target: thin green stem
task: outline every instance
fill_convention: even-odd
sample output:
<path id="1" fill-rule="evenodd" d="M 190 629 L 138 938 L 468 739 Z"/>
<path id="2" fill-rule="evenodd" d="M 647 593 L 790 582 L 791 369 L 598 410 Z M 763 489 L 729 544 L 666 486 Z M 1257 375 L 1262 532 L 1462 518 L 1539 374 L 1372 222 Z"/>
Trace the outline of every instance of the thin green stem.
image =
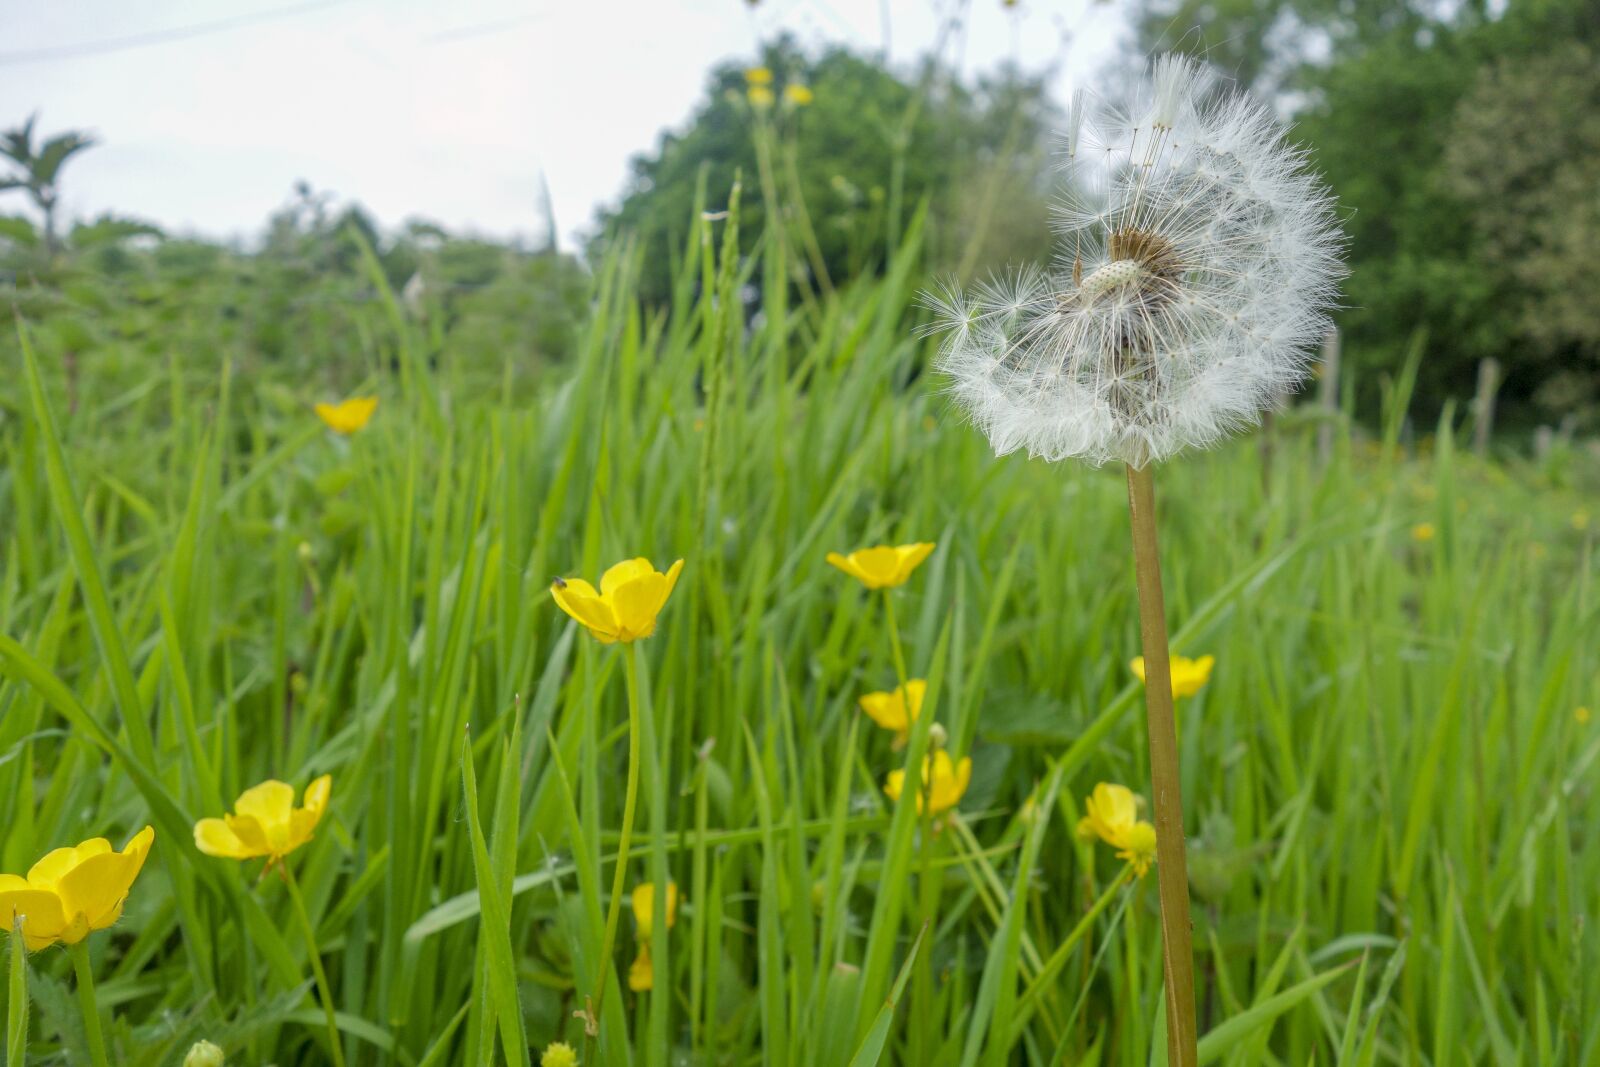
<path id="1" fill-rule="evenodd" d="M 91 964 L 86 941 L 80 941 L 71 945 L 69 950 L 73 961 L 77 982 L 77 987 L 84 1023 L 84 1034 L 94 1067 L 107 1067 L 108 1062 L 97 1004 Z"/>
<path id="2" fill-rule="evenodd" d="M 616 862 L 600 957 L 600 965 L 592 1000 L 593 1025 L 598 1026 L 604 994 L 611 968 L 611 959 L 626 879 L 630 843 L 635 815 L 639 780 L 641 719 L 637 671 L 637 653 L 634 643 L 628 643 L 625 652 L 626 677 L 629 717 L 629 755 L 623 818 L 617 845 Z"/>
<path id="3" fill-rule="evenodd" d="M 314 928 L 292 869 L 285 859 L 278 865 L 306 940 L 311 964 L 319 995 L 325 1014 L 333 1060 L 337 1067 L 343 1067 L 344 1059 L 341 1040 L 337 1024 L 333 998 L 321 959 Z"/>
<path id="4" fill-rule="evenodd" d="M 903 687 L 907 684 L 908 676 L 900 638 L 892 596 L 892 589 L 885 588 L 883 592 L 886 616 L 886 624 L 889 634 L 898 683 L 902 688 L 902 698 L 907 696 Z"/>

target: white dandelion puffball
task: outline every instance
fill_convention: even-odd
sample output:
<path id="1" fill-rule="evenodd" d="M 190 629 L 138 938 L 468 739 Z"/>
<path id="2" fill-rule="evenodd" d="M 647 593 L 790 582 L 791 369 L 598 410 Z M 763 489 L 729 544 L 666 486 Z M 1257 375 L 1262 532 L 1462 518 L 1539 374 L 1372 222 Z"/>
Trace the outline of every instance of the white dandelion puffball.
<path id="1" fill-rule="evenodd" d="M 936 361 L 954 399 L 1002 455 L 1020 449 L 1050 461 L 1076 456 L 1097 465 L 1115 459 L 1142 467 L 1254 423 L 1265 406 L 1304 377 L 1313 347 L 1326 336 L 1345 244 L 1327 188 L 1306 168 L 1304 152 L 1286 142 L 1287 129 L 1267 108 L 1244 93 L 1216 91 L 1211 73 L 1190 59 L 1167 55 L 1157 61 L 1135 104 L 1122 109 L 1076 94 L 1063 140 L 1063 196 L 1054 213 L 1059 252 L 1054 269 L 1033 268 L 965 293 L 954 286 L 927 299 L 937 316 L 931 330 L 946 334 Z"/>

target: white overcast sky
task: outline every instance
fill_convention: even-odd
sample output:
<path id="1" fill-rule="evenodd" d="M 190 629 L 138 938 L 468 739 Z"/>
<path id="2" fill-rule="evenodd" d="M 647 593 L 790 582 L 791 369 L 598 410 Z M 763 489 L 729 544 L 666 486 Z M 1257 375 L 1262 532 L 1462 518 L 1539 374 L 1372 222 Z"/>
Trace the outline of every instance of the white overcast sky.
<path id="1" fill-rule="evenodd" d="M 887 22 L 891 62 L 907 64 L 932 47 L 953 0 L 764 0 L 752 10 L 744 0 L 520 0 L 0 0 L 0 128 L 10 128 L 38 110 L 42 131 L 90 128 L 102 141 L 65 171 L 62 200 L 68 216 L 87 217 L 107 211 L 147 219 L 173 231 L 243 239 L 258 233 L 298 179 L 363 205 L 386 227 L 420 215 L 456 230 L 505 237 L 540 233 L 540 176 L 548 182 L 564 243 L 590 226 L 597 205 L 616 200 L 624 184 L 628 157 L 653 145 L 661 129 L 684 124 L 704 92 L 708 69 L 720 60 L 754 58 L 759 41 L 788 29 L 810 47 L 833 41 L 871 52 L 883 49 Z M 1117 7 L 1088 0 L 1024 0 L 1011 12 L 998 0 L 968 0 L 963 30 L 945 53 L 967 76 L 1015 56 L 1029 69 L 1054 68 L 1056 93 L 1062 99 L 1111 58 L 1125 33 Z M 7 194 L 0 213 L 24 210 L 23 197 Z"/>

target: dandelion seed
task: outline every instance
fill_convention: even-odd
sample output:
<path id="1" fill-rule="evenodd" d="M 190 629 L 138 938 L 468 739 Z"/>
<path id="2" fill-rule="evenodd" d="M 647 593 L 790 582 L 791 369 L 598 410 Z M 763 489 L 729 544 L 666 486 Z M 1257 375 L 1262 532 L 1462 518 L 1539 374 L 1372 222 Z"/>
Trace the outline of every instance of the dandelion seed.
<path id="1" fill-rule="evenodd" d="M 604 644 L 628 643 L 654 634 L 657 618 L 674 588 L 684 561 L 678 560 L 665 573 L 657 572 L 648 559 L 636 558 L 615 564 L 602 575 L 599 590 L 581 578 L 557 579 L 552 583 L 552 595 L 558 606 Z"/>
<path id="2" fill-rule="evenodd" d="M 120 919 L 129 890 L 142 869 L 154 840 L 154 829 L 146 825 L 118 853 L 104 837 L 87 840 L 74 847 L 57 848 L 38 861 L 24 877 L 0 873 L 0 919 L 8 929 L 20 921 L 27 950 L 36 952 L 57 942 L 75 946 L 91 932 L 109 928 Z"/>
<path id="3" fill-rule="evenodd" d="M 1328 192 L 1304 167 L 1304 152 L 1285 143 L 1285 129 L 1266 107 L 1239 93 L 1215 93 L 1210 73 L 1187 58 L 1158 59 L 1143 96 L 1125 111 L 1079 94 L 1069 108 L 1062 164 L 1064 196 L 1056 214 L 1059 265 L 1050 271 L 1033 268 L 965 292 L 953 286 L 925 297 L 945 338 L 937 360 L 953 398 L 1002 455 L 1019 449 L 1050 461 L 1077 456 L 1096 465 L 1117 459 L 1139 467 L 1212 442 L 1256 420 L 1266 404 L 1304 378 L 1311 354 L 1327 331 L 1343 245 Z"/>

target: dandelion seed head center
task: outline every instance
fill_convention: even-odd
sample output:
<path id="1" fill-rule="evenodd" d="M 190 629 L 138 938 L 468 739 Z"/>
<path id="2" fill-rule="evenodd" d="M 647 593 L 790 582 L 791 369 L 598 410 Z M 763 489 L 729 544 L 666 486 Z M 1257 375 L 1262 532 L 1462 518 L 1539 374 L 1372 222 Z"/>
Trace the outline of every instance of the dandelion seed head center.
<path id="1" fill-rule="evenodd" d="M 1080 293 L 1085 300 L 1092 301 L 1110 292 L 1138 282 L 1145 271 L 1139 261 L 1132 259 L 1118 259 L 1104 265 L 1085 277 L 1080 287 Z"/>

